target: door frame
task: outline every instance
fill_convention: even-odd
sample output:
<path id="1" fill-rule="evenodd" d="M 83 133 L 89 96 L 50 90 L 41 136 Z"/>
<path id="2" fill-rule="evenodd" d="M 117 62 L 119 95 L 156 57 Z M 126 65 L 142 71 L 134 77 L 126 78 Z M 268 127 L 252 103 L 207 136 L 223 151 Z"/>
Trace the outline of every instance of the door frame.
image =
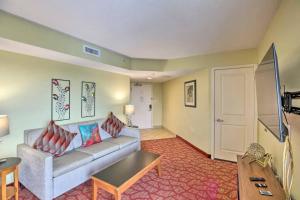
<path id="1" fill-rule="evenodd" d="M 144 85 L 149 85 L 151 88 L 151 103 L 152 107 L 151 116 L 151 128 L 148 129 L 151 129 L 155 126 L 153 125 L 154 119 L 154 113 L 153 98 L 153 87 L 154 87 L 152 83 L 144 82 L 138 82 L 134 81 L 136 82 L 130 82 L 130 95 L 129 102 L 131 105 L 132 101 L 132 87 L 136 86 L 133 84 L 140 84 L 141 86 Z"/>
<path id="2" fill-rule="evenodd" d="M 257 67 L 257 65 L 255 64 L 248 64 L 244 65 L 229 66 L 219 67 L 212 67 L 211 70 L 211 76 L 210 74 L 211 81 L 211 90 L 210 88 L 211 96 L 211 101 L 210 99 L 211 107 L 211 129 L 210 133 L 211 137 L 211 159 L 215 159 L 215 72 L 216 70 L 229 69 L 249 68 L 253 68 L 253 72 L 254 74 Z M 257 123 L 255 123 L 256 122 L 255 119 L 257 119 L 257 105 L 256 98 L 255 83 L 254 85 L 254 109 L 255 109 L 254 113 L 254 117 L 253 121 L 254 123 L 253 125 L 254 142 L 257 142 Z"/>

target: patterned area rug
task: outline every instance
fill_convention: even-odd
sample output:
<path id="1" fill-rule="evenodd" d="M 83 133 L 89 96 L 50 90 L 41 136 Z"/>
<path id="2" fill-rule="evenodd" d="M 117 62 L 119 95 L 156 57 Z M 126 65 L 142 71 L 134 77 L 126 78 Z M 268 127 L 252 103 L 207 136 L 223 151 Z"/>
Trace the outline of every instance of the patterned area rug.
<path id="1" fill-rule="evenodd" d="M 208 200 L 220 199 L 225 200 L 237 199 L 237 166 L 233 163 L 214 160 L 210 160 L 177 138 L 167 139 L 147 141 L 142 142 L 142 146 L 143 150 L 163 155 L 162 163 L 161 167 L 162 171 L 162 177 L 158 178 L 156 170 L 152 170 L 124 193 L 122 195 L 122 200 Z M 91 180 L 79 186 L 57 198 L 57 200 L 88 200 L 92 199 L 92 193 Z M 37 200 L 28 190 L 24 189 L 20 191 L 20 200 Z M 113 196 L 103 190 L 99 190 L 99 199 L 104 200 L 113 200 Z"/>

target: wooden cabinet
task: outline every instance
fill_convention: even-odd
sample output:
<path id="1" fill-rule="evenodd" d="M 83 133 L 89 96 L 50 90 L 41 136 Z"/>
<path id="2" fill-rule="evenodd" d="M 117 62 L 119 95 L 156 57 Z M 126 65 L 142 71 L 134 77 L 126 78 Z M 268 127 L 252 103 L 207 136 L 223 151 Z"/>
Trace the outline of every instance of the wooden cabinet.
<path id="1" fill-rule="evenodd" d="M 254 162 L 250 164 L 249 163 L 249 159 L 247 158 L 242 159 L 241 156 L 237 156 L 238 172 L 238 185 L 239 199 L 242 200 L 285 200 L 285 194 L 282 187 L 281 186 L 270 167 L 268 166 L 264 168 L 260 166 L 256 163 Z M 264 182 L 268 187 L 266 188 L 262 188 L 260 189 L 255 186 L 255 182 L 250 181 L 249 178 L 250 176 L 263 177 L 267 180 Z M 267 190 L 272 192 L 273 196 L 264 196 L 259 194 L 259 190 Z"/>

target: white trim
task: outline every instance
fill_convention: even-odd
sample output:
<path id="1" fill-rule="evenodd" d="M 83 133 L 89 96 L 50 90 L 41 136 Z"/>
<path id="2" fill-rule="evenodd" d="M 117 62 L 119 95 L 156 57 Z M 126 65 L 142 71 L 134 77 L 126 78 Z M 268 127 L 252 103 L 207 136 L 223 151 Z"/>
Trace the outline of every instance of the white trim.
<path id="1" fill-rule="evenodd" d="M 215 86 L 215 70 L 218 68 L 212 68 L 211 71 L 211 100 L 210 98 L 211 106 L 211 159 L 214 160 L 215 156 L 215 144 L 214 146 L 215 140 L 215 100 L 214 96 Z"/>
<path id="2" fill-rule="evenodd" d="M 254 142 L 256 142 L 258 141 L 258 116 L 257 103 L 256 88 L 256 84 L 255 80 L 254 80 L 254 107 L 255 111 L 254 116 L 254 138 L 253 136 Z M 255 74 L 255 72 L 258 66 L 259 65 L 255 64 L 253 66 L 254 70 L 253 71 L 254 75 L 254 79 L 255 79 Z"/>
<path id="3" fill-rule="evenodd" d="M 151 110 L 151 128 L 155 127 L 154 126 L 153 121 L 154 123 L 154 112 L 153 97 L 153 93 L 154 95 L 153 89 L 153 87 L 154 89 L 153 84 L 149 84 L 151 88 L 150 90 L 151 92 L 151 96 L 150 94 L 151 98 L 150 96 L 151 100 L 151 107 L 152 105 Z"/>
<path id="4" fill-rule="evenodd" d="M 235 65 L 231 66 L 230 64 L 230 66 L 226 66 L 222 67 L 223 66 L 212 67 L 211 70 L 212 71 L 226 69 L 231 69 L 242 68 L 246 68 L 253 67 L 257 64 L 248 64 L 246 65 Z"/>
<path id="5" fill-rule="evenodd" d="M 215 97 L 214 93 L 215 89 L 215 71 L 218 70 L 222 70 L 242 68 L 248 68 L 250 67 L 255 69 L 256 64 L 248 64 L 246 65 L 227 66 L 223 67 L 212 67 L 211 70 L 211 76 L 210 74 L 211 82 L 211 101 L 210 99 L 211 107 L 211 159 L 215 159 L 215 150 L 214 152 L 215 144 L 214 146 L 215 140 Z M 254 123 L 254 128 L 253 132 L 254 136 L 254 140 L 257 141 L 257 124 Z M 256 108 L 256 100 L 255 102 L 255 110 Z M 255 112 L 255 116 L 256 118 L 256 110 Z M 254 120 L 255 123 L 255 118 Z"/>

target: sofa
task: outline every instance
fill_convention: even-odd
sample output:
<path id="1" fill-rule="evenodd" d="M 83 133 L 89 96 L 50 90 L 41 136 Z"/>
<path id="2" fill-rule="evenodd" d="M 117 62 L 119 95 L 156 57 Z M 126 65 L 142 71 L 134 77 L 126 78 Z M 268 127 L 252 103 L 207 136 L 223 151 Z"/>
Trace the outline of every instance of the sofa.
<path id="1" fill-rule="evenodd" d="M 66 151 L 66 153 L 59 157 L 53 157 L 50 153 L 46 153 L 32 148 L 35 141 L 45 128 L 26 130 L 24 132 L 24 144 L 19 144 L 17 147 L 17 154 L 22 160 L 20 167 L 19 179 L 23 186 L 24 186 L 40 199 L 47 200 L 55 198 L 61 195 L 67 191 L 81 184 L 90 179 L 91 175 L 106 168 L 111 165 L 126 157 L 134 151 L 139 151 L 141 147 L 140 136 L 139 130 L 134 128 L 124 127 L 117 138 L 113 138 L 106 132 L 100 128 L 104 119 L 90 121 L 63 125 L 64 129 L 74 133 L 78 133 L 73 139 Z M 96 123 L 99 125 L 102 142 L 86 147 L 82 147 L 82 141 L 78 126 L 78 125 L 85 124 Z"/>

